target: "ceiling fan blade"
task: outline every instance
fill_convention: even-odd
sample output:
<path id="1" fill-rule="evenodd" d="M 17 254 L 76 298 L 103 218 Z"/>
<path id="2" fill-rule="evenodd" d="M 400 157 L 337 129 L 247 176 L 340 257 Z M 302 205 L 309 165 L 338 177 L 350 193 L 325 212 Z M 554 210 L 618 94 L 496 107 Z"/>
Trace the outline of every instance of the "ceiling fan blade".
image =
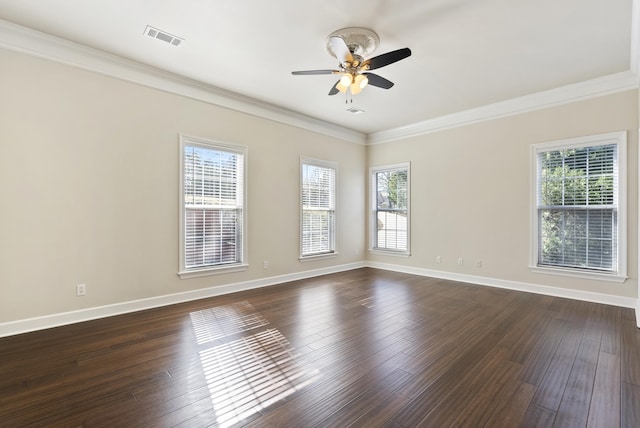
<path id="1" fill-rule="evenodd" d="M 292 71 L 291 75 L 316 75 L 335 74 L 340 73 L 340 71 L 338 70 L 331 70 L 327 69 L 325 70 L 316 70 L 296 71 Z"/>
<path id="2" fill-rule="evenodd" d="M 373 73 L 362 73 L 367 76 L 368 82 L 368 84 L 374 86 L 379 87 L 385 89 L 389 89 L 394 86 L 394 83 L 385 78 Z"/>
<path id="3" fill-rule="evenodd" d="M 408 57 L 411 55 L 411 50 L 408 48 L 403 48 L 383 54 L 377 56 L 364 61 L 362 66 L 369 65 L 368 69 L 371 70 L 379 68 L 393 63 Z"/>
<path id="4" fill-rule="evenodd" d="M 340 37 L 334 37 L 336 36 L 330 38 L 330 42 L 331 48 L 336 57 L 340 62 L 342 64 L 346 62 L 353 62 L 353 57 L 351 53 L 344 40 Z"/>
<path id="5" fill-rule="evenodd" d="M 337 84 L 334 84 L 328 94 L 329 95 L 336 95 L 339 91 L 337 87 L 337 86 L 340 82 L 340 80 L 337 80 L 339 81 L 335 83 Z"/>

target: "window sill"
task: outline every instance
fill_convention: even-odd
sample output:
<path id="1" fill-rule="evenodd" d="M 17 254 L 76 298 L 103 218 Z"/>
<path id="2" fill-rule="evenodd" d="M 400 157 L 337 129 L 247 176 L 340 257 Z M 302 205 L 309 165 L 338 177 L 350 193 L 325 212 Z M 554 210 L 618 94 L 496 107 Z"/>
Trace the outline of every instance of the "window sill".
<path id="1" fill-rule="evenodd" d="M 398 257 L 407 257 L 407 258 L 411 256 L 411 253 L 407 251 L 398 251 L 390 250 L 374 249 L 372 248 L 368 250 L 371 254 L 373 254 Z"/>
<path id="2" fill-rule="evenodd" d="M 181 271 L 177 273 L 180 279 L 185 279 L 208 276 L 237 272 L 246 271 L 250 267 L 246 264 L 234 264 L 232 265 L 206 268 L 198 269 L 194 269 L 185 271 Z"/>
<path id="3" fill-rule="evenodd" d="M 627 280 L 627 276 L 614 273 L 589 272 L 576 269 L 533 266 L 529 266 L 529 268 L 532 272 L 537 273 L 555 275 L 571 277 L 592 280 L 597 280 L 610 282 L 623 283 Z"/>
<path id="4" fill-rule="evenodd" d="M 300 262 L 305 262 L 318 260 L 325 259 L 334 258 L 339 254 L 336 252 L 332 252 L 330 253 L 326 253 L 314 255 L 305 256 L 301 256 L 298 258 Z"/>

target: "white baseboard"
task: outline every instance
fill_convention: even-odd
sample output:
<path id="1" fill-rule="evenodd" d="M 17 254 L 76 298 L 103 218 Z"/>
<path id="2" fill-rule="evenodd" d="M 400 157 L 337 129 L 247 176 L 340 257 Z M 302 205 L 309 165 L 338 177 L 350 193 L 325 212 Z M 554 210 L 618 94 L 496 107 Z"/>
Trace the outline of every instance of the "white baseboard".
<path id="1" fill-rule="evenodd" d="M 367 262 L 368 267 L 400 272 L 473 284 L 500 288 L 565 298 L 628 308 L 636 308 L 636 316 L 640 310 L 640 303 L 638 299 L 584 291 L 553 287 L 535 284 L 503 280 L 492 278 L 434 270 L 428 269 L 373 262 Z"/>
<path id="2" fill-rule="evenodd" d="M 640 299 L 609 295 L 512 281 L 405 266 L 373 262 L 354 263 L 259 279 L 245 282 L 229 284 L 184 292 L 90 308 L 9 322 L 0 324 L 0 337 L 8 336 L 96 319 L 201 299 L 270 286 L 313 277 L 367 267 L 475 284 L 566 298 L 629 308 L 635 308 L 638 327 L 640 327 Z"/>
<path id="3" fill-rule="evenodd" d="M 360 268 L 367 265 L 363 262 L 359 262 L 318 269 L 305 271 L 244 282 L 229 284 L 184 292 L 125 302 L 55 314 L 9 322 L 0 324 L 0 337 L 8 336 L 65 325 L 107 317 L 164 306 L 248 290 L 265 287 L 308 278 Z"/>

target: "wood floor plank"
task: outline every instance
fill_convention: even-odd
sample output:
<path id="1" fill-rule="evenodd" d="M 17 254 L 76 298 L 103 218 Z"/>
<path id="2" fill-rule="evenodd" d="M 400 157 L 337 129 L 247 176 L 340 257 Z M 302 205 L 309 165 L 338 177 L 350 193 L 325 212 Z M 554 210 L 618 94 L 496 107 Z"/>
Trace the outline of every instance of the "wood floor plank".
<path id="1" fill-rule="evenodd" d="M 601 305 L 604 311 L 603 328 L 603 333 L 601 343 L 601 351 L 613 355 L 620 355 L 621 349 L 621 340 L 622 314 L 621 308 L 605 305 Z"/>
<path id="2" fill-rule="evenodd" d="M 621 389 L 620 375 L 620 357 L 606 352 L 600 352 L 597 365 L 593 391 L 591 402 L 588 414 L 588 428 L 606 428 L 610 426 L 620 426 L 621 405 L 620 400 L 620 395 L 611 393 L 611 391 L 616 391 Z"/>
<path id="3" fill-rule="evenodd" d="M 482 343 L 487 333 L 482 331 L 483 329 L 476 330 L 471 328 L 466 334 L 458 336 L 456 340 L 452 343 L 446 338 L 442 339 L 441 344 L 432 345 L 432 349 L 427 351 L 408 362 L 405 368 L 408 372 L 414 374 L 414 378 L 400 392 L 404 395 L 413 399 L 417 397 L 430 387 L 455 366 L 460 355 L 465 355 L 476 346 L 483 347 Z"/>
<path id="4" fill-rule="evenodd" d="M 533 346 L 524 358 L 523 367 L 521 374 L 521 381 L 537 386 L 541 383 L 548 369 L 560 343 L 565 335 L 569 332 L 569 328 L 566 322 L 558 319 L 549 319 L 548 323 L 543 330 L 539 332 L 540 336 L 540 340 Z M 531 334 L 536 336 L 536 331 Z"/>
<path id="5" fill-rule="evenodd" d="M 511 350 L 511 361 L 522 364 L 525 360 L 538 345 L 541 339 L 551 318 L 546 310 L 538 312 L 532 311 L 520 310 L 518 315 L 512 319 L 512 325 L 506 330 L 504 335 L 499 344 L 500 346 Z"/>
<path id="6" fill-rule="evenodd" d="M 590 405 L 592 400 L 593 388 L 600 346 L 600 335 L 597 341 L 591 340 L 585 335 L 581 343 L 568 379 L 556 417 L 554 424 L 559 427 L 584 427 L 587 423 Z"/>
<path id="7" fill-rule="evenodd" d="M 391 421 L 392 416 L 408 402 L 409 399 L 397 393 L 393 393 L 382 402 L 376 406 L 367 411 L 365 411 L 358 416 L 359 417 L 347 426 L 348 428 L 365 427 L 373 427 L 371 428 L 390 426 L 398 426 Z"/>
<path id="8" fill-rule="evenodd" d="M 400 396 L 395 391 L 407 381 L 412 376 L 400 369 L 396 369 L 383 379 L 381 383 L 382 387 L 363 390 L 350 401 L 345 401 L 344 405 L 333 413 L 319 422 L 316 426 L 321 427 L 327 427 L 331 426 L 344 427 L 352 425 L 360 418 L 360 423 L 364 423 L 368 418 L 363 418 L 363 415 L 371 415 L 378 407 L 382 406 Z M 379 424 L 387 421 L 381 419 L 385 412 L 376 412 Z M 402 402 L 407 401 L 403 398 Z"/>
<path id="9" fill-rule="evenodd" d="M 494 412 L 500 407 L 501 403 L 509 398 L 513 395 L 520 384 L 517 380 L 517 375 L 521 369 L 520 365 L 506 359 L 501 361 L 500 366 L 495 369 L 487 378 L 482 380 L 478 385 L 474 387 L 472 382 L 465 381 L 463 384 L 466 390 L 474 388 L 476 393 L 466 398 L 463 402 L 463 406 L 453 420 L 451 426 L 472 428 L 486 425 Z M 451 421 L 453 416 L 449 416 L 446 421 Z M 454 415 L 456 412 L 442 412 Z M 445 427 L 449 423 L 440 425 Z M 431 419 L 428 415 L 426 419 Z"/>
<path id="10" fill-rule="evenodd" d="M 551 428 L 555 419 L 556 413 L 553 411 L 545 408 L 538 405 L 532 400 L 519 426 L 521 428 Z"/>
<path id="11" fill-rule="evenodd" d="M 418 426 L 529 427 L 576 426 L 623 428 L 640 426 L 640 335 L 633 310 L 368 268 L 362 268 L 283 284 L 40 331 L 0 339 L 0 427 L 70 426 L 75 427 L 258 427 L 285 426 L 414 428 Z"/>
<path id="12" fill-rule="evenodd" d="M 576 329 L 570 329 L 564 336 L 562 340 L 559 344 L 542 381 L 537 386 L 537 391 L 534 400 L 540 406 L 556 412 L 559 407 L 581 342 L 582 332 Z"/>
<path id="13" fill-rule="evenodd" d="M 494 351 L 499 338 L 491 335 L 483 337 L 477 344 L 464 351 L 459 358 L 454 358 L 453 361 L 442 374 L 419 394 L 413 398 L 407 406 L 406 406 L 394 416 L 393 421 L 403 426 L 416 426 L 421 423 L 428 423 L 428 421 L 423 421 L 426 415 L 433 411 L 442 401 L 446 397 L 448 392 L 459 386 L 467 374 L 482 369 L 481 362 L 489 355 L 488 362 L 492 359 L 490 353 Z"/>
<path id="14" fill-rule="evenodd" d="M 621 361 L 622 375 L 621 380 L 627 383 L 640 386 L 640 359 L 637 358 L 640 352 L 640 330 L 635 325 L 628 323 L 624 323 L 622 327 L 622 340 Z"/>
<path id="15" fill-rule="evenodd" d="M 520 425 L 537 389 L 532 385 L 520 382 L 518 382 L 517 386 L 512 396 L 501 401 L 487 422 L 485 426 L 495 428 L 508 428 Z"/>
<path id="16" fill-rule="evenodd" d="M 621 412 L 621 427 L 640 427 L 640 386 L 623 382 L 622 385 Z"/>

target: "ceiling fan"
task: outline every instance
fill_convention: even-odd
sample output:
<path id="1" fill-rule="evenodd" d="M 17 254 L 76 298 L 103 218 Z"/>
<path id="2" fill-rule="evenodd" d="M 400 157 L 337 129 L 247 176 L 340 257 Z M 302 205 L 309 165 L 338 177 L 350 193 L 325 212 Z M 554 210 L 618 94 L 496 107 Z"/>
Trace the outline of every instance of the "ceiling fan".
<path id="1" fill-rule="evenodd" d="M 358 27 L 349 27 L 334 32 L 328 36 L 326 48 L 327 52 L 339 60 L 339 69 L 332 69 L 293 71 L 292 75 L 319 75 L 330 74 L 341 75 L 340 79 L 331 88 L 328 95 L 334 95 L 340 92 L 345 93 L 349 92 L 353 95 L 360 93 L 368 84 L 385 89 L 390 89 L 394 83 L 376 74 L 368 72 L 401 60 L 410 56 L 412 51 L 408 48 L 404 48 L 385 53 L 368 59 L 363 58 L 372 52 L 379 46 L 379 38 L 377 34 L 369 29 Z"/>

